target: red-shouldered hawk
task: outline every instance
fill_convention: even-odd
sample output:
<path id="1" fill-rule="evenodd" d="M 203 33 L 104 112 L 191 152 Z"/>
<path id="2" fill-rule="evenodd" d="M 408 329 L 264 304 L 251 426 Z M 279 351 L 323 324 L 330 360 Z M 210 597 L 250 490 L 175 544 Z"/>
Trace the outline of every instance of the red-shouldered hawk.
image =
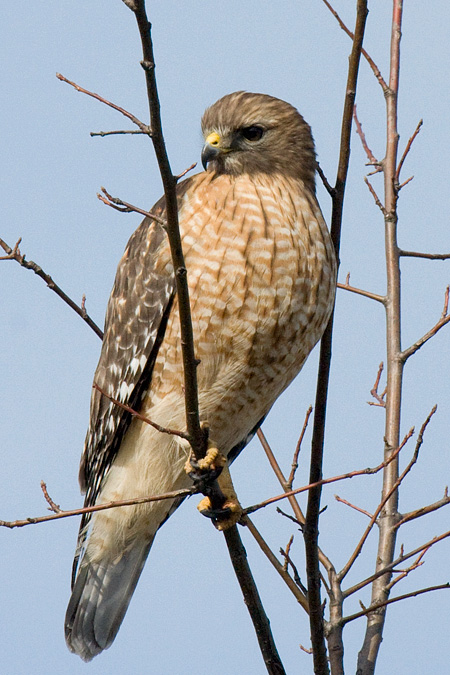
<path id="1" fill-rule="evenodd" d="M 334 301 L 336 269 L 334 250 L 315 195 L 316 154 L 310 128 L 293 106 L 276 98 L 260 94 L 237 92 L 226 96 L 207 109 L 201 122 L 205 141 L 202 158 L 206 170 L 178 184 L 179 219 L 187 270 L 198 367 L 200 417 L 209 423 L 211 441 L 230 462 L 249 441 L 279 395 L 296 376 L 327 324 Z M 179 320 L 172 263 L 166 234 L 161 224 L 146 218 L 131 238 L 119 264 L 106 315 L 104 340 L 94 381 L 104 391 L 163 426 L 185 430 L 185 418 Z M 69 648 L 87 661 L 111 645 L 119 629 L 157 530 L 181 502 L 174 500 L 106 510 L 83 518 L 74 566 L 73 589 L 66 616 L 66 637 Z M 189 451 L 179 438 L 158 432 L 93 390 L 90 423 L 80 470 L 80 485 L 86 493 L 85 505 L 159 494 L 191 485 L 184 468 Z M 154 206 L 153 213 L 164 217 L 164 199 Z"/>

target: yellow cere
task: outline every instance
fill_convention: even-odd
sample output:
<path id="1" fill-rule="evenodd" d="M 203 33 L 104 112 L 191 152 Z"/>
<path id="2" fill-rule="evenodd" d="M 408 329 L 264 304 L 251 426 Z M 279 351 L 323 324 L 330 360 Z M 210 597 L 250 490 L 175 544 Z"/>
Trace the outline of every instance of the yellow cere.
<path id="1" fill-rule="evenodd" d="M 218 146 L 220 142 L 220 137 L 218 133 L 216 132 L 211 132 L 206 138 L 206 143 L 214 147 Z"/>

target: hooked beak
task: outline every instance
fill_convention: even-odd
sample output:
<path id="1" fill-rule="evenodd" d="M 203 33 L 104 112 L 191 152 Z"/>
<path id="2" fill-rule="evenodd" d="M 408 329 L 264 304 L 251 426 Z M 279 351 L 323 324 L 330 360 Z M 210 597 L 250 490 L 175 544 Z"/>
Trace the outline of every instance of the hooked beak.
<path id="1" fill-rule="evenodd" d="M 223 140 L 219 134 L 215 130 L 206 137 L 205 141 L 206 141 L 202 151 L 201 158 L 202 164 L 205 171 L 209 162 L 214 160 L 220 155 L 225 154 L 231 151 L 231 148 L 223 146 Z"/>
<path id="2" fill-rule="evenodd" d="M 220 146 L 214 146 L 207 142 L 206 142 L 202 150 L 201 157 L 201 162 L 205 171 L 209 162 L 217 158 L 217 157 L 221 152 Z"/>

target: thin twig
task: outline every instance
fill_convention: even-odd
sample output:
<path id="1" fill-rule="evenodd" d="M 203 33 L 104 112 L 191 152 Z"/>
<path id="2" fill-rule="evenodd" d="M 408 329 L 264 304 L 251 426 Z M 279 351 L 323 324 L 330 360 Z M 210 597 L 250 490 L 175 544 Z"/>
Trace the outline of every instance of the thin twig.
<path id="1" fill-rule="evenodd" d="M 288 479 L 286 482 L 286 486 L 287 490 L 291 490 L 295 478 L 295 474 L 298 468 L 298 460 L 302 442 L 308 425 L 309 419 L 313 410 L 312 406 L 310 405 L 306 413 L 303 426 L 297 443 L 292 462 L 291 471 Z"/>
<path id="2" fill-rule="evenodd" d="M 384 366 L 382 361 L 379 366 L 375 382 L 370 392 L 371 396 L 375 398 L 376 402 L 368 401 L 368 405 L 377 406 L 385 408 L 386 406 L 385 396 L 386 396 L 387 389 L 384 390 L 381 395 L 378 393 L 378 389 L 380 381 Z"/>
<path id="3" fill-rule="evenodd" d="M 410 151 L 412 144 L 419 133 L 421 128 L 423 124 L 423 119 L 421 119 L 417 125 L 416 129 L 412 135 L 409 139 L 404 151 L 397 168 L 395 175 L 395 181 L 399 184 L 399 179 L 402 168 L 407 156 Z"/>
<path id="4" fill-rule="evenodd" d="M 368 63 L 372 70 L 375 76 L 379 82 L 384 92 L 386 92 L 388 88 L 386 83 L 383 78 L 379 69 L 375 63 L 366 50 L 362 47 L 361 53 L 364 57 Z M 349 30 L 340 17 L 336 11 L 327 0 L 323 0 L 324 3 L 336 19 L 339 25 L 344 32 L 354 41 L 354 34 Z"/>
<path id="5" fill-rule="evenodd" d="M 113 135 L 149 135 L 148 132 L 139 129 L 137 130 L 114 130 L 110 131 L 90 132 L 90 137 L 103 137 Z"/>
<path id="6" fill-rule="evenodd" d="M 423 253 L 424 252 L 407 251 L 399 248 L 399 256 L 404 257 L 412 257 L 433 260 L 446 260 L 450 259 L 450 253 L 443 254 Z"/>
<path id="7" fill-rule="evenodd" d="M 387 212 L 385 208 L 372 185 L 366 176 L 364 176 L 364 181 L 366 184 L 368 188 L 374 199 L 375 203 L 381 211 L 386 218 Z"/>
<path id="8" fill-rule="evenodd" d="M 372 514 L 365 510 L 357 506 L 346 500 L 335 494 L 334 496 L 336 500 L 337 501 L 346 505 L 370 518 L 373 518 L 373 514 Z"/>
<path id="9" fill-rule="evenodd" d="M 402 351 L 400 355 L 401 360 L 404 362 L 417 351 L 429 340 L 436 335 L 438 331 L 448 323 L 450 322 L 450 315 L 448 315 L 449 295 L 449 286 L 447 286 L 444 299 L 444 306 L 440 318 L 434 326 L 423 336 L 407 349 Z"/>
<path id="10" fill-rule="evenodd" d="M 75 303 L 55 282 L 52 277 L 45 272 L 36 262 L 25 260 L 25 255 L 20 252 L 19 246 L 21 239 L 20 237 L 13 249 L 0 238 L 0 245 L 7 254 L 6 256 L 2 256 L 0 260 L 15 260 L 23 267 L 34 272 L 39 277 L 44 280 L 50 290 L 54 292 L 73 310 L 82 318 L 97 335 L 101 340 L 103 337 L 103 332 L 91 318 L 87 313 L 83 303 L 81 307 Z"/>
<path id="11" fill-rule="evenodd" d="M 326 177 L 322 169 L 319 164 L 318 162 L 316 167 L 317 173 L 318 173 L 325 188 L 331 197 L 333 198 L 333 197 L 335 193 L 335 189 L 331 186 Z"/>
<path id="12" fill-rule="evenodd" d="M 417 461 L 423 441 L 423 435 L 432 417 L 437 409 L 436 404 L 430 412 L 422 425 L 418 435 L 413 456 L 403 471 L 391 486 L 386 492 L 383 497 L 373 515 L 363 535 L 357 545 L 353 553 L 344 567 L 338 575 L 341 581 L 345 577 L 350 570 L 356 559 L 359 555 L 373 527 L 386 504 L 401 484 L 406 476 L 411 470 Z M 409 439 L 413 435 L 414 428 L 412 428 L 405 437 L 400 446 L 404 446 Z M 394 533 L 396 532 L 393 526 Z"/>
<path id="13" fill-rule="evenodd" d="M 56 520 L 63 518 L 71 517 L 120 507 L 147 503 L 164 500 L 190 496 L 196 494 L 197 490 L 194 487 L 185 489 L 173 491 L 154 496 L 115 501 L 77 509 L 69 510 L 60 510 L 56 513 L 50 515 L 38 517 L 32 517 L 20 520 L 10 521 L 0 520 L 0 527 L 5 527 L 11 529 L 22 527 L 29 525 Z"/>
<path id="14" fill-rule="evenodd" d="M 334 310 L 321 341 L 314 413 L 314 419 L 311 448 L 311 457 L 309 482 L 316 485 L 310 489 L 303 533 L 305 545 L 305 553 L 310 621 L 311 642 L 314 654 L 314 669 L 316 673 L 327 674 L 329 670 L 325 638 L 320 582 L 321 577 L 319 563 L 320 557 L 318 544 L 322 473 L 325 433 L 325 426 L 330 370 Z M 355 100 L 362 45 L 368 11 L 367 0 L 357 0 L 356 17 L 353 42 L 349 61 L 342 120 L 338 167 L 334 192 L 332 200 L 331 237 L 335 248 L 337 261 L 339 257 L 345 189 L 349 165 L 353 107 Z M 329 655 L 332 671 L 338 673 L 343 672 L 343 651 L 342 630 L 339 624 L 342 609 L 338 601 L 330 604 L 330 630 L 328 634 Z M 335 594 L 341 593 L 336 583 L 334 589 Z"/>
<path id="15" fill-rule="evenodd" d="M 321 480 L 293 490 L 267 499 L 257 504 L 251 506 L 244 509 L 244 514 L 249 514 L 282 500 L 312 489 L 320 485 L 320 486 L 364 475 L 372 475 L 377 473 L 383 469 L 396 459 L 399 453 L 403 448 L 413 433 L 413 428 L 405 437 L 401 444 L 398 447 L 387 459 L 375 467 L 352 471 L 344 474 L 327 478 Z"/>
<path id="16" fill-rule="evenodd" d="M 83 93 L 112 108 L 126 117 L 139 128 L 141 132 L 149 136 L 152 136 L 151 128 L 146 124 L 141 121 L 131 113 L 123 108 L 111 102 L 103 97 L 80 86 L 74 82 L 69 80 L 61 74 L 57 72 L 56 76 L 59 80 L 69 84 L 79 92 Z"/>
<path id="17" fill-rule="evenodd" d="M 248 528 L 258 545 L 286 584 L 304 610 L 308 613 L 308 604 L 305 593 L 299 588 L 287 571 L 280 563 L 258 530 L 248 516 L 245 516 L 241 522 Z"/>
<path id="18" fill-rule="evenodd" d="M 363 616 L 370 614 L 381 608 L 393 603 L 417 596 L 426 593 L 439 590 L 450 589 L 450 582 L 447 583 L 426 588 L 415 591 L 380 602 L 373 604 L 361 611 L 343 618 L 341 623 L 344 625 Z"/>
<path id="19" fill-rule="evenodd" d="M 366 137 L 359 119 L 357 115 L 357 107 L 355 103 L 353 110 L 353 116 L 355 123 L 357 133 L 361 141 L 364 150 L 369 161 L 369 164 L 375 167 L 377 169 L 372 173 L 376 173 L 382 171 L 379 160 L 375 157 L 367 142 Z"/>
<path id="20" fill-rule="evenodd" d="M 293 562 L 290 556 L 290 550 L 293 540 L 293 535 L 292 535 L 285 550 L 280 546 L 280 554 L 284 557 L 285 561 L 283 568 L 284 569 L 288 570 L 289 565 L 291 566 L 294 580 L 296 584 L 304 594 L 306 598 L 307 590 L 301 581 L 301 579 L 296 566 Z"/>
<path id="21" fill-rule="evenodd" d="M 165 434 L 177 436 L 190 442 L 190 437 L 186 432 L 162 426 L 156 423 L 147 417 L 137 412 L 137 411 L 121 402 L 108 394 L 95 383 L 91 386 L 116 405 L 126 411 L 133 416 L 156 429 L 158 431 Z"/>
<path id="22" fill-rule="evenodd" d="M 389 591 L 398 583 L 408 576 L 411 572 L 415 570 L 424 564 L 423 558 L 429 550 L 430 546 L 421 552 L 415 561 L 408 567 L 404 570 L 392 570 L 393 574 L 398 573 L 398 576 L 395 578 L 387 585 L 386 590 Z"/>
<path id="23" fill-rule="evenodd" d="M 63 511 L 62 510 L 59 505 L 54 502 L 48 493 L 47 486 L 45 482 L 41 480 L 40 485 L 45 499 L 49 505 L 50 509 L 53 513 L 60 513 Z"/>
<path id="24" fill-rule="evenodd" d="M 124 213 L 136 212 L 137 213 L 153 220 L 159 224 L 165 229 L 167 229 L 167 221 L 152 213 L 135 206 L 118 198 L 111 196 L 102 185 L 101 190 L 105 196 L 105 197 L 97 192 L 97 198 L 105 204 L 118 211 Z"/>
<path id="25" fill-rule="evenodd" d="M 444 491 L 444 496 L 439 500 L 435 502 L 425 506 L 423 506 L 415 510 L 402 515 L 401 519 L 396 523 L 395 527 L 397 529 L 406 523 L 418 518 L 433 512 L 443 507 L 448 505 L 450 502 L 450 498 L 448 494 L 448 488 L 446 487 Z"/>
<path id="26" fill-rule="evenodd" d="M 257 434 L 271 466 L 282 487 L 285 492 L 289 492 L 288 482 L 285 477 L 265 436 L 260 428 L 257 433 Z M 294 495 L 291 494 L 288 498 L 289 503 L 294 513 L 295 517 L 293 520 L 303 527 L 305 520 L 304 515 Z M 334 567 L 329 559 L 319 547 L 319 557 L 320 561 L 327 571 L 329 576 L 334 574 Z M 325 580 L 322 575 L 322 581 L 325 585 Z M 307 411 L 307 417 L 309 420 L 309 415 Z"/>
<path id="27" fill-rule="evenodd" d="M 339 282 L 336 284 L 338 288 L 360 295 L 371 299 L 379 302 L 384 305 L 385 303 L 385 297 L 356 287 L 352 286 L 347 281 L 344 283 Z"/>
<path id="28" fill-rule="evenodd" d="M 405 470 L 404 474 L 396 480 L 394 484 L 383 497 L 373 515 L 367 527 L 359 541 L 354 551 L 346 564 L 338 575 L 341 581 L 343 580 L 350 570 L 359 555 L 383 508 L 393 493 L 400 484 L 404 476 L 410 470 L 417 459 L 417 455 L 415 451 L 412 459 Z M 395 453 L 396 457 L 398 456 L 398 450 L 404 446 L 413 434 L 415 428 L 411 428 L 404 438 L 398 449 Z M 394 459 L 391 453 L 389 458 Z M 418 450 L 416 446 L 417 454 Z"/>
<path id="29" fill-rule="evenodd" d="M 405 554 L 403 553 L 386 566 L 377 570 L 376 572 L 360 582 L 349 588 L 344 593 L 344 597 L 346 598 L 360 590 L 380 577 L 392 572 L 396 567 L 412 557 L 421 553 L 422 551 L 427 550 L 436 544 L 450 537 L 450 530 L 435 537 L 429 541 L 413 550 Z"/>

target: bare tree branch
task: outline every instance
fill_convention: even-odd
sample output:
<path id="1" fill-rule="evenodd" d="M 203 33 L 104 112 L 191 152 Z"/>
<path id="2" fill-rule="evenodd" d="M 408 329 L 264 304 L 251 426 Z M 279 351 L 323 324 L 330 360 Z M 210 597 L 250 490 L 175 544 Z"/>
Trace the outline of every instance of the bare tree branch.
<path id="1" fill-rule="evenodd" d="M 377 473 L 383 469 L 392 462 L 396 460 L 400 451 L 402 450 L 406 443 L 412 435 L 413 429 L 411 429 L 402 442 L 394 452 L 394 453 L 376 467 L 357 470 L 329 478 L 323 479 L 319 481 L 267 499 L 257 504 L 244 509 L 244 514 L 250 514 L 279 501 L 312 489 L 320 486 L 364 475 L 372 475 Z"/>
<path id="2" fill-rule="evenodd" d="M 407 251 L 399 248 L 399 256 L 404 257 L 412 257 L 433 260 L 446 260 L 450 259 L 450 253 L 443 254 L 439 254 L 425 253 L 421 252 Z"/>
<path id="3" fill-rule="evenodd" d="M 83 93 L 112 108 L 126 117 L 139 128 L 141 132 L 151 137 L 152 133 L 151 128 L 138 119 L 138 118 L 128 111 L 121 107 L 111 102 L 105 98 L 80 86 L 74 82 L 69 80 L 58 72 L 56 75 L 57 79 L 70 85 L 77 91 Z"/>
<path id="4" fill-rule="evenodd" d="M 438 331 L 450 322 L 450 315 L 448 315 L 449 293 L 449 286 L 447 286 L 445 294 L 444 305 L 441 315 L 441 317 L 433 327 L 423 336 L 412 345 L 401 353 L 400 358 L 404 362 L 424 345 L 429 340 L 436 335 Z"/>
<path id="5" fill-rule="evenodd" d="M 342 621 L 343 625 L 361 617 L 375 612 L 379 609 L 385 607 L 390 604 L 420 595 L 426 593 L 446 589 L 450 589 L 450 582 L 447 583 L 426 588 L 415 591 L 380 602 L 372 604 L 367 608 L 361 611 L 343 618 Z"/>
<path id="6" fill-rule="evenodd" d="M 318 540 L 319 532 L 318 524 L 320 512 L 321 486 L 328 387 L 330 370 L 333 323 L 333 313 L 321 341 L 311 450 L 310 484 L 316 484 L 309 491 L 304 530 L 305 552 L 310 620 L 311 641 L 314 655 L 314 672 L 318 675 L 326 675 L 329 671 L 325 638 L 320 583 L 319 552 Z M 350 55 L 342 120 L 340 148 L 337 174 L 332 203 L 331 235 L 338 261 L 339 255 L 344 197 L 349 164 L 352 118 L 365 25 L 368 12 L 367 0 L 357 0 L 356 19 L 352 50 Z M 343 653 L 342 630 L 339 624 L 341 607 L 338 602 L 333 604 L 334 613 L 328 634 L 329 652 L 333 674 L 340 675 L 343 671 Z"/>
<path id="7" fill-rule="evenodd" d="M 196 489 L 193 487 L 185 489 L 173 491 L 154 496 L 115 501 L 77 509 L 69 510 L 63 510 L 58 507 L 59 510 L 51 515 L 36 517 L 30 517 L 20 520 L 8 521 L 0 520 L 0 527 L 5 527 L 11 529 L 23 527 L 28 525 L 42 523 L 60 519 L 70 517 L 126 506 L 141 504 L 164 500 L 190 496 L 197 493 Z"/>
<path id="8" fill-rule="evenodd" d="M 129 413 L 133 416 L 156 429 L 158 431 L 165 434 L 174 435 L 189 441 L 190 439 L 188 434 L 179 430 L 177 430 L 159 425 L 147 417 L 139 413 L 135 410 L 109 395 L 94 382 L 92 386 L 104 396 L 114 403 L 116 405 Z"/>
<path id="9" fill-rule="evenodd" d="M 337 287 L 344 290 L 366 297 L 374 300 L 384 305 L 385 303 L 385 297 L 368 291 L 351 286 L 349 283 L 350 274 L 348 273 L 346 278 L 346 282 L 342 283 L 338 282 Z"/>
<path id="10" fill-rule="evenodd" d="M 448 488 L 446 487 L 444 491 L 444 496 L 439 500 L 435 502 L 421 507 L 415 510 L 402 515 L 401 519 L 396 523 L 395 527 L 398 528 L 406 523 L 423 516 L 433 512 L 443 507 L 448 505 L 450 502 L 450 498 L 448 494 Z"/>
<path id="11" fill-rule="evenodd" d="M 21 242 L 20 237 L 13 249 L 0 238 L 0 245 L 8 255 L 0 257 L 0 260 L 14 260 L 26 269 L 33 271 L 39 277 L 44 280 L 48 287 L 54 292 L 72 309 L 82 318 L 97 335 L 101 340 L 103 336 L 102 331 L 86 312 L 84 300 L 81 306 L 76 304 L 54 281 L 51 276 L 46 273 L 36 262 L 25 260 L 25 255 L 20 252 L 19 246 Z"/>
<path id="12" fill-rule="evenodd" d="M 94 132 L 90 132 L 90 137 L 103 137 L 113 135 L 141 135 L 143 134 L 148 135 L 148 133 L 139 129 L 137 130 L 116 130 L 106 131 Z"/>
<path id="13" fill-rule="evenodd" d="M 353 110 L 353 116 L 355 123 L 357 133 L 361 141 L 364 150 L 369 161 L 369 165 L 375 166 L 375 170 L 370 175 L 382 171 L 379 160 L 375 157 L 367 142 L 366 137 L 359 119 L 357 115 L 357 107 L 355 103 Z"/>
<path id="14" fill-rule="evenodd" d="M 248 516 L 245 516 L 242 520 L 242 524 L 248 528 L 261 549 L 293 594 L 296 599 L 305 611 L 308 612 L 308 603 L 306 597 L 305 592 L 301 590 L 292 578 L 280 563 L 255 526 Z"/>
<path id="15" fill-rule="evenodd" d="M 362 48 L 361 52 L 371 68 L 375 76 L 379 82 L 384 92 L 387 90 L 387 85 L 382 76 L 380 71 L 377 66 L 373 60 L 364 48 Z M 336 19 L 339 25 L 344 32 L 354 41 L 354 34 L 349 30 L 336 11 L 328 1 L 329 0 L 323 0 L 324 3 Z"/>
<path id="16" fill-rule="evenodd" d="M 419 133 L 421 128 L 423 124 L 423 119 L 421 119 L 418 124 L 413 134 L 409 139 L 399 163 L 395 175 L 395 181 L 399 184 L 400 173 L 407 156 L 411 149 L 412 144 Z"/>

